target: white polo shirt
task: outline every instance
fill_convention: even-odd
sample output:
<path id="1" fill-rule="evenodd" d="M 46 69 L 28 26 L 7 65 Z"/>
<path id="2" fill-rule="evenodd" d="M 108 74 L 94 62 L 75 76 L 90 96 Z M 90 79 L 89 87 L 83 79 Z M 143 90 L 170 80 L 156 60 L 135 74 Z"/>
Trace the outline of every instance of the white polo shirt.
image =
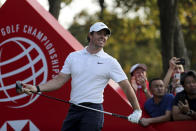
<path id="1" fill-rule="evenodd" d="M 61 71 L 62 73 L 67 74 L 71 74 L 72 79 L 71 84 L 72 88 L 71 91 L 70 102 L 77 104 L 80 103 L 84 102 L 101 103 L 103 102 L 103 95 L 104 89 L 108 83 L 109 79 L 113 79 L 115 82 L 119 82 L 123 80 L 127 79 L 127 77 L 117 60 L 103 51 L 103 49 L 97 53 L 95 54 L 91 54 L 84 48 L 83 50 L 77 51 L 70 53 L 66 59 L 63 67 Z"/>

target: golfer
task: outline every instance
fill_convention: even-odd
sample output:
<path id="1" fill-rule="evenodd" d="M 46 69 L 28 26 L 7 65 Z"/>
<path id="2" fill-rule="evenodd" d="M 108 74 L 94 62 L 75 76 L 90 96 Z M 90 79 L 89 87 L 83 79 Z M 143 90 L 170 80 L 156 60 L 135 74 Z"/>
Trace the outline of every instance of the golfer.
<path id="1" fill-rule="evenodd" d="M 128 116 L 128 120 L 134 123 L 138 123 L 139 119 L 141 118 L 142 112 L 138 103 L 138 101 L 132 87 L 131 86 L 126 75 L 117 60 L 111 56 L 104 52 L 103 47 L 105 46 L 106 42 L 111 34 L 110 30 L 105 24 L 101 22 L 97 22 L 91 26 L 87 37 L 89 44 L 83 50 L 77 51 L 70 53 L 66 59 L 61 71 L 54 79 L 50 80 L 44 84 L 37 86 L 32 85 L 28 84 L 23 84 L 23 93 L 31 94 L 33 92 L 40 92 L 51 91 L 56 90 L 62 87 L 70 78 L 72 79 L 71 84 L 72 88 L 71 90 L 70 103 L 75 103 L 71 104 L 69 111 L 66 118 L 63 123 L 62 131 L 99 131 L 102 129 L 104 120 L 104 114 L 102 113 L 89 110 L 79 107 L 74 104 L 78 104 L 86 106 L 100 110 L 103 110 L 103 94 L 104 90 L 107 85 L 109 80 L 111 79 L 118 83 L 125 93 L 128 99 L 134 110 L 132 114 Z"/>

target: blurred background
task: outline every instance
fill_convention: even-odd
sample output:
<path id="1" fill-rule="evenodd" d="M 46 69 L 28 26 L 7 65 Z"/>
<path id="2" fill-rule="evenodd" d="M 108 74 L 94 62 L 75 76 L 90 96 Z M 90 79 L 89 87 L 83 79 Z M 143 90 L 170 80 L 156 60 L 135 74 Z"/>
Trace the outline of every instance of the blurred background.
<path id="1" fill-rule="evenodd" d="M 38 0 L 38 2 L 56 18 L 62 26 L 66 29 L 84 46 L 88 44 L 86 39 L 90 25 L 97 21 L 102 21 L 110 27 L 112 34 L 107 43 L 104 50 L 117 59 L 128 76 L 130 68 L 133 64 L 139 63 L 143 63 L 147 65 L 148 69 L 147 71 L 149 80 L 153 77 L 163 77 L 167 71 L 169 65 L 168 63 L 172 56 L 181 57 L 186 59 L 185 69 L 196 69 L 196 4 L 196 0 L 144 0 L 146 1 L 139 0 Z M 7 0 L 0 0 L 0 5 L 1 5 Z"/>

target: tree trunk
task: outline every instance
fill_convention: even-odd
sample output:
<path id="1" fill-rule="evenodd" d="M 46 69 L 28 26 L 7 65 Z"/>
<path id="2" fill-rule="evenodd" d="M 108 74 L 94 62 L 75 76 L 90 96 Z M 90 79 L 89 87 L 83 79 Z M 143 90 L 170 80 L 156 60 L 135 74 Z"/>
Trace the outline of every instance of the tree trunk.
<path id="1" fill-rule="evenodd" d="M 49 12 L 58 20 L 60 9 L 61 0 L 48 0 L 49 4 Z"/>
<path id="2" fill-rule="evenodd" d="M 185 45 L 183 34 L 181 29 L 181 25 L 179 20 L 176 16 L 176 26 L 174 40 L 174 55 L 179 58 L 181 57 L 185 58 L 186 63 L 185 65 L 185 69 L 189 69 L 190 65 L 190 61 L 188 56 L 187 49 Z"/>
<path id="3" fill-rule="evenodd" d="M 160 12 L 160 26 L 161 38 L 161 42 L 162 52 L 161 50 L 162 55 L 163 69 L 163 74 L 164 76 L 168 69 L 169 61 L 174 55 L 174 36 L 176 21 L 177 4 L 177 0 L 158 0 L 158 4 Z"/>
<path id="4" fill-rule="evenodd" d="M 104 0 L 99 0 L 99 3 L 101 10 L 99 18 L 100 16 L 100 20 L 103 20 L 104 16 L 104 12 L 105 8 Z"/>

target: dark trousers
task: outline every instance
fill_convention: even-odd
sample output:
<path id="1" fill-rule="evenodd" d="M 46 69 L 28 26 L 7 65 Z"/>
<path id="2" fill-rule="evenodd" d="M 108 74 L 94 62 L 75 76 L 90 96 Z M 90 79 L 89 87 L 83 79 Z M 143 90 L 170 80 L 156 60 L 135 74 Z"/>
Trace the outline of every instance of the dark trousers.
<path id="1" fill-rule="evenodd" d="M 104 114 L 99 112 L 94 111 L 80 107 L 77 106 L 72 104 L 70 107 L 69 111 L 66 118 L 63 123 L 62 130 L 63 131 L 101 131 L 102 127 L 103 127 L 104 119 Z M 84 103 L 80 105 L 82 105 L 90 107 L 96 109 L 103 110 L 103 108 L 102 104 Z"/>

